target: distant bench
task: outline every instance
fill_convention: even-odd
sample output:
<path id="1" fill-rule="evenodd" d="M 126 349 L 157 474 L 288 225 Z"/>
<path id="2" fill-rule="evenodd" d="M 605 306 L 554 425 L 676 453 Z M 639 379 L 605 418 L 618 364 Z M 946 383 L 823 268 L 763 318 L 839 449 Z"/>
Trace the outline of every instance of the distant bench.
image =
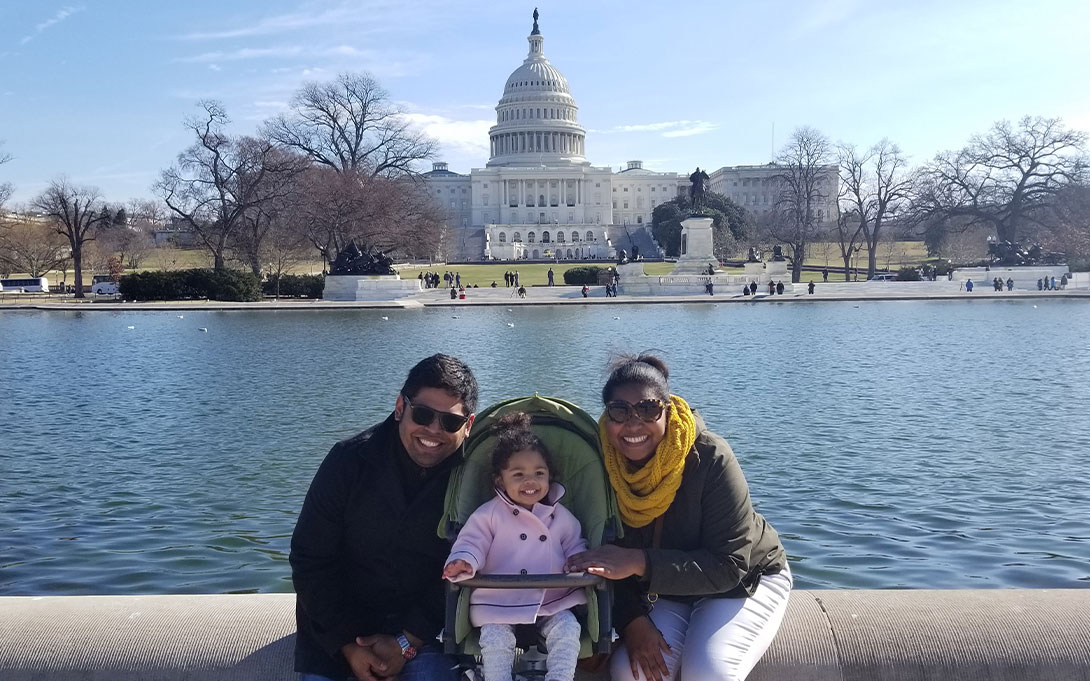
<path id="1" fill-rule="evenodd" d="M 782 630 L 750 679 L 754 681 L 937 681 L 948 679 L 975 681 L 1090 681 L 1090 590 L 972 590 L 794 591 Z M 293 681 L 294 594 L 260 594 L 256 595 L 223 595 L 0 597 L 0 679 L 6 681 L 189 680 Z"/>

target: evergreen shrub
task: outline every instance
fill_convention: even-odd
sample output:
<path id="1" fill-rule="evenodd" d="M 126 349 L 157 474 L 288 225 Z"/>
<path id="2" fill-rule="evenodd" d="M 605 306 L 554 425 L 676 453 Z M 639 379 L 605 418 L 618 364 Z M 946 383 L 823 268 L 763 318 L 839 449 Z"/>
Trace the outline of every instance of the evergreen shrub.
<path id="1" fill-rule="evenodd" d="M 258 301 L 261 297 L 261 281 L 250 272 L 227 270 L 190 269 L 175 271 L 150 271 L 122 276 L 119 286 L 121 297 L 126 300 L 173 300 L 202 299 L 226 301 Z"/>
<path id="2" fill-rule="evenodd" d="M 566 285 L 597 285 L 598 281 L 599 272 L 606 269 L 600 266 L 589 265 L 585 266 L 578 266 L 570 268 L 563 273 L 563 278 Z"/>
<path id="3" fill-rule="evenodd" d="M 920 281 L 921 277 L 919 271 L 914 267 L 907 266 L 905 267 L 901 267 L 897 273 L 896 281 Z"/>
<path id="4" fill-rule="evenodd" d="M 324 275 L 319 274 L 313 275 L 302 275 L 284 274 L 279 277 L 279 296 L 284 297 L 293 297 L 321 299 L 325 282 Z M 277 277 L 273 276 L 263 283 L 263 293 L 267 296 L 277 296 Z"/>

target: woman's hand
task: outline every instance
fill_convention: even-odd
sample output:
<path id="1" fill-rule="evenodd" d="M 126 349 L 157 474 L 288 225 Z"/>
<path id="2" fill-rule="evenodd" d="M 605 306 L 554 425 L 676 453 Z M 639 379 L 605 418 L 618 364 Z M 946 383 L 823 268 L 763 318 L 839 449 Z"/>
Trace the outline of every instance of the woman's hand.
<path id="1" fill-rule="evenodd" d="M 642 576 L 646 571 L 646 554 L 640 549 L 623 548 L 613 545 L 604 545 L 597 548 L 569 556 L 565 566 L 566 572 L 579 572 L 583 571 L 612 580 L 621 580 L 633 575 Z"/>
<path id="2" fill-rule="evenodd" d="M 460 559 L 455 559 L 445 566 L 443 572 L 443 578 L 453 581 L 463 577 L 472 577 L 473 573 L 473 568 L 467 561 Z"/>
<path id="3" fill-rule="evenodd" d="M 639 669 L 643 668 L 645 680 L 653 681 L 661 681 L 669 675 L 664 655 L 672 651 L 653 622 L 646 616 L 640 616 L 631 621 L 624 629 L 622 639 L 627 651 L 634 679 L 640 679 Z"/>

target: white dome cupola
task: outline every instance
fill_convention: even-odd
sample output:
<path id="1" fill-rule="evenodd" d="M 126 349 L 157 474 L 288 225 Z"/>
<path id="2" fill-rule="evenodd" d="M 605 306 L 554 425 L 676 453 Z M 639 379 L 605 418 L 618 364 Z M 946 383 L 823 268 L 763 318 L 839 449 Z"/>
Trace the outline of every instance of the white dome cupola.
<path id="1" fill-rule="evenodd" d="M 538 24 L 538 12 L 535 8 L 533 29 L 528 37 L 529 51 L 525 61 L 508 78 L 497 108 L 497 123 L 490 130 L 490 159 L 487 166 L 524 165 L 586 165 L 585 152 L 585 131 L 577 122 L 577 107 L 570 93 L 567 80 L 544 56 L 543 39 Z"/>

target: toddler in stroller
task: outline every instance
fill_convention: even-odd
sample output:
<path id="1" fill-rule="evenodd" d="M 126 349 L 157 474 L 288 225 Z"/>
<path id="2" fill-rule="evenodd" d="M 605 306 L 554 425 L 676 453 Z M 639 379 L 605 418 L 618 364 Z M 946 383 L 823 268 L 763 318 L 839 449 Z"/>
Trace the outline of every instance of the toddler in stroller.
<path id="1" fill-rule="evenodd" d="M 472 665 L 474 655 L 483 656 L 485 681 L 510 680 L 514 659 L 516 678 L 572 679 L 576 658 L 609 651 L 611 593 L 608 582 L 590 574 L 562 574 L 566 557 L 614 536 L 617 505 L 604 473 L 594 420 L 572 404 L 536 396 L 503 402 L 480 413 L 465 447 L 465 463 L 452 477 L 447 497 L 445 537 L 457 537 L 443 575 L 452 582 L 448 591 L 446 628 L 443 638 L 447 653 L 459 653 Z M 481 679 L 480 671 L 470 665 L 468 678 Z M 547 651 L 540 650 L 539 633 L 544 635 Z M 585 633 L 573 612 L 585 623 Z"/>
<path id="2" fill-rule="evenodd" d="M 491 457 L 496 496 L 473 512 L 454 544 L 443 574 L 445 578 L 455 582 L 474 576 L 478 570 L 491 574 L 527 574 L 529 565 L 537 572 L 560 573 L 569 556 L 587 549 L 577 518 L 558 502 L 565 490 L 555 479 L 551 457 L 543 442 L 530 429 L 530 415 L 514 411 L 498 420 L 498 440 Z M 555 589 L 475 589 L 470 598 L 470 623 L 480 628 L 480 641 L 485 681 L 510 681 L 516 646 L 514 624 L 538 624 L 546 639 L 548 681 L 573 681 L 580 644 L 580 626 L 570 608 L 586 602 L 584 590 L 570 587 Z"/>

